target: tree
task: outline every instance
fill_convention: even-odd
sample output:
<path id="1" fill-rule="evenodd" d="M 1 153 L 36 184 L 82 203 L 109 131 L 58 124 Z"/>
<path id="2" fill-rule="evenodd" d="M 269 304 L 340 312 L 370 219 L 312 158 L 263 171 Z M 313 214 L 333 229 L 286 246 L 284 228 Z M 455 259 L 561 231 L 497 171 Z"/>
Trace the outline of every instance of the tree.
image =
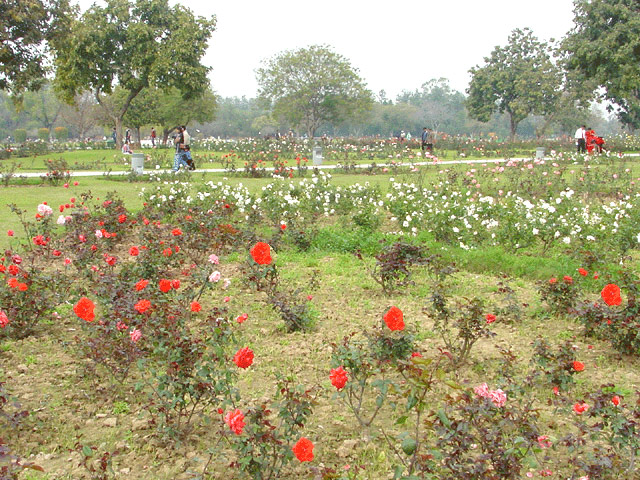
<path id="1" fill-rule="evenodd" d="M 466 112 L 465 107 L 465 98 L 462 93 L 451 89 L 448 79 L 443 78 L 427 80 L 421 87 L 421 91 L 409 92 L 404 92 L 397 97 L 397 102 L 405 102 L 416 106 L 418 110 L 416 121 L 422 125 L 418 131 L 422 131 L 422 127 L 427 126 L 436 131 L 445 131 L 449 133 L 459 133 L 464 126 Z"/>
<path id="2" fill-rule="evenodd" d="M 563 48 L 569 56 L 568 68 L 579 72 L 589 79 L 593 79 L 605 90 L 604 97 L 618 107 L 617 113 L 622 123 L 633 128 L 640 128 L 640 2 L 636 0 L 575 0 L 575 10 L 574 27 L 563 42 Z"/>
<path id="3" fill-rule="evenodd" d="M 348 119 L 363 115 L 371 108 L 373 96 L 348 60 L 325 46 L 316 46 L 290 51 L 286 51 L 264 62 L 264 67 L 257 70 L 257 79 L 259 86 L 259 96 L 273 112 L 273 116 L 282 118 L 289 122 L 292 127 L 301 127 L 312 138 L 319 126 L 325 122 L 338 124 Z"/>
<path id="4" fill-rule="evenodd" d="M 473 67 L 470 71 L 472 77 L 468 90 L 467 107 L 471 117 L 484 122 L 488 121 L 494 112 L 505 112 L 509 115 L 511 139 L 515 137 L 518 124 L 530 114 L 545 114 L 552 111 L 560 91 L 561 83 L 561 71 L 552 63 L 549 44 L 538 40 L 528 28 L 523 30 L 517 29 L 512 32 L 505 47 L 496 47 L 489 58 L 485 58 L 485 65 L 481 67 Z"/>
<path id="5" fill-rule="evenodd" d="M 38 122 L 38 126 L 46 127 L 53 134 L 53 128 L 61 112 L 63 105 L 56 97 L 53 91 L 51 84 L 47 83 L 36 92 L 26 92 L 20 106 L 30 117 Z"/>
<path id="6" fill-rule="evenodd" d="M 97 125 L 97 104 L 95 98 L 91 92 L 84 92 L 76 96 L 72 105 L 64 105 L 61 114 L 65 122 L 73 127 L 73 131 L 80 139 L 84 140 L 93 127 Z"/>
<path id="7" fill-rule="evenodd" d="M 126 0 L 105 0 L 106 6 L 94 5 L 84 13 L 81 19 L 73 23 L 69 40 L 55 47 L 56 87 L 67 102 L 71 102 L 78 93 L 87 90 L 93 91 L 97 100 L 112 120 L 118 132 L 118 146 L 120 146 L 123 119 L 132 101 L 144 88 L 157 87 L 165 89 L 176 88 L 184 99 L 199 97 L 209 86 L 207 75 L 209 69 L 201 64 L 201 59 L 205 53 L 210 36 L 215 27 L 215 18 L 194 17 L 193 13 L 180 5 L 170 7 L 167 0 L 135 0 L 134 4 Z M 127 93 L 124 102 L 103 103 L 104 96 L 112 93 L 116 84 Z"/>
<path id="8" fill-rule="evenodd" d="M 14 95 L 19 95 L 26 90 L 36 90 L 43 84 L 48 68 L 46 61 L 47 48 L 50 43 L 63 43 L 69 24 L 69 17 L 71 10 L 68 0 L 3 0 L 0 18 L 0 89 L 7 90 Z"/>
<path id="9" fill-rule="evenodd" d="M 151 123 L 155 123 L 161 126 L 162 130 L 162 143 L 166 144 L 169 134 L 180 125 L 188 125 L 195 121 L 200 123 L 212 120 L 215 114 L 217 102 L 216 97 L 212 90 L 208 88 L 199 96 L 185 100 L 177 89 L 172 89 L 165 92 L 159 92 L 158 104 L 154 115 L 151 119 Z"/>
<path id="10" fill-rule="evenodd" d="M 158 116 L 158 111 L 160 100 L 159 91 L 153 89 L 145 88 L 132 101 L 123 119 L 123 123 L 128 127 L 133 127 L 136 132 L 136 137 L 139 143 L 141 139 L 140 127 L 147 125 L 151 125 Z"/>

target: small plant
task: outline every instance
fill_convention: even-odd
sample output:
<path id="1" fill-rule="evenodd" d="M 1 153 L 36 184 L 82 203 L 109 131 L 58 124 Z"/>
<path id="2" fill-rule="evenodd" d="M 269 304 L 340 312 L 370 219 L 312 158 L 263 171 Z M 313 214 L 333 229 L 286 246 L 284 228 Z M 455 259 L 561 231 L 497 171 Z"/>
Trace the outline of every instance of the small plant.
<path id="1" fill-rule="evenodd" d="M 313 412 L 317 394 L 315 389 L 307 389 L 300 385 L 295 385 L 292 378 L 278 377 L 275 399 L 270 406 L 262 405 L 249 409 L 244 418 L 246 422 L 242 435 L 234 435 L 228 440 L 238 457 L 237 461 L 232 462 L 230 466 L 242 471 L 254 480 L 268 480 L 281 478 L 281 473 L 294 458 L 294 454 L 292 450 L 293 444 L 300 439 L 302 429 Z"/>
<path id="2" fill-rule="evenodd" d="M 304 331 L 308 331 L 312 329 L 315 324 L 318 314 L 307 296 L 303 293 L 301 289 L 297 289 L 293 292 L 271 291 L 268 296 L 268 302 L 273 309 L 278 312 L 284 321 L 287 332 Z"/>
<path id="3" fill-rule="evenodd" d="M 117 450 L 112 452 L 105 451 L 99 458 L 95 456 L 99 448 L 80 443 L 80 439 L 79 438 L 75 445 L 75 450 L 80 453 L 81 457 L 80 466 L 84 467 L 92 480 L 108 480 L 113 477 L 115 473 L 112 467 L 112 458 L 119 453 Z"/>
<path id="4" fill-rule="evenodd" d="M 473 346 L 481 338 L 495 336 L 488 326 L 493 320 L 488 320 L 483 301 L 478 298 L 466 299 L 462 302 L 457 302 L 454 307 L 449 306 L 445 298 L 441 293 L 435 292 L 432 296 L 431 307 L 426 310 L 434 317 L 434 329 L 443 340 L 450 359 L 454 365 L 460 365 L 467 361 Z"/>
<path id="5" fill-rule="evenodd" d="M 576 287 L 573 277 L 566 275 L 561 279 L 552 278 L 548 281 L 542 283 L 539 287 L 539 291 L 542 301 L 546 302 L 554 313 L 565 314 L 569 313 L 577 302 Z"/>
<path id="6" fill-rule="evenodd" d="M 413 284 L 411 277 L 412 275 L 411 268 L 418 265 L 423 265 L 431 263 L 437 256 L 433 255 L 428 257 L 425 247 L 417 246 L 402 242 L 397 242 L 389 246 L 384 247 L 382 252 L 375 256 L 376 260 L 375 266 L 370 270 L 370 274 L 373 279 L 382 286 L 384 292 L 388 295 L 396 292 L 399 288 L 408 286 Z M 362 260 L 362 256 L 358 251 L 357 256 Z"/>
<path id="7" fill-rule="evenodd" d="M 571 341 L 567 341 L 557 347 L 555 351 L 546 340 L 539 338 L 533 343 L 534 353 L 531 362 L 534 366 L 535 374 L 544 376 L 546 381 L 555 387 L 565 391 L 574 383 L 574 375 L 583 369 L 585 366 L 576 360 L 575 350 Z"/>

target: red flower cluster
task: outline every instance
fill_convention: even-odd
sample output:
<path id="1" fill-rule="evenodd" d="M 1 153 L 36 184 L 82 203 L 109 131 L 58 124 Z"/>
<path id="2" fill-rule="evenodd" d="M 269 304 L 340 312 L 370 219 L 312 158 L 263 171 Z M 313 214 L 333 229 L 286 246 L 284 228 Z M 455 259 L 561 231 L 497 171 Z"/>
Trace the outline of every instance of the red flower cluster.
<path id="1" fill-rule="evenodd" d="M 129 252 L 130 256 L 138 256 L 139 254 L 139 248 L 136 246 L 132 246 L 131 248 L 130 246 Z"/>
<path id="2" fill-rule="evenodd" d="M 250 253 L 252 257 L 255 262 L 261 265 L 267 265 L 271 264 L 272 260 L 271 253 L 271 249 L 270 245 L 264 242 L 258 242 L 255 246 L 251 248 Z"/>
<path id="3" fill-rule="evenodd" d="M 585 367 L 583 363 L 578 361 L 574 361 L 573 364 L 573 368 L 576 372 L 580 372 L 584 370 Z"/>
<path id="4" fill-rule="evenodd" d="M 151 308 L 151 302 L 148 300 L 140 300 L 140 301 L 136 303 L 134 307 L 136 311 L 137 311 L 141 314 L 145 313 L 147 311 Z"/>
<path id="5" fill-rule="evenodd" d="M 144 279 L 142 279 L 135 284 L 135 287 L 136 291 L 140 291 L 146 288 L 146 287 L 149 283 L 149 281 Z"/>
<path id="6" fill-rule="evenodd" d="M 620 294 L 621 293 L 620 289 L 617 285 L 613 284 L 607 284 L 601 292 L 601 296 L 605 303 L 610 306 L 620 305 L 622 301 Z"/>
<path id="7" fill-rule="evenodd" d="M 80 318 L 88 322 L 94 321 L 95 317 L 94 311 L 95 305 L 89 298 L 83 297 L 74 305 L 73 310 L 75 314 Z"/>
<path id="8" fill-rule="evenodd" d="M 496 318 L 497 317 L 493 314 L 487 314 L 486 317 L 486 322 L 487 324 L 491 324 L 491 323 L 495 322 Z"/>
<path id="9" fill-rule="evenodd" d="M 253 363 L 254 357 L 254 352 L 248 347 L 244 347 L 239 349 L 234 356 L 233 360 L 236 365 L 240 368 L 246 369 Z"/>
<path id="10" fill-rule="evenodd" d="M 314 457 L 313 452 L 314 445 L 310 440 L 302 436 L 298 441 L 292 448 L 292 450 L 296 457 L 300 462 L 312 461 Z"/>
<path id="11" fill-rule="evenodd" d="M 172 284 L 170 280 L 166 279 L 161 279 L 159 282 L 159 289 L 164 293 L 166 293 L 171 290 L 172 286 Z"/>
<path id="12" fill-rule="evenodd" d="M 586 270 L 583 268 L 579 268 L 578 271 L 579 274 L 586 277 L 588 274 L 587 270 Z"/>
<path id="13" fill-rule="evenodd" d="M 183 232 L 178 228 L 176 228 L 172 230 L 172 235 L 174 236 L 178 236 L 182 235 Z"/>
<path id="14" fill-rule="evenodd" d="M 192 301 L 190 307 L 192 312 L 198 312 L 202 310 L 202 308 L 199 302 L 195 301 Z"/>
<path id="15" fill-rule="evenodd" d="M 573 282 L 573 278 L 571 276 L 565 275 L 563 278 L 564 282 L 568 284 L 572 284 Z"/>
<path id="16" fill-rule="evenodd" d="M 238 409 L 235 410 L 227 413 L 227 414 L 224 418 L 225 423 L 227 424 L 232 431 L 238 435 L 242 434 L 243 429 L 245 425 L 243 413 Z"/>
<path id="17" fill-rule="evenodd" d="M 580 415 L 581 414 L 585 412 L 589 409 L 589 406 L 585 403 L 575 403 L 573 407 L 574 412 Z"/>
<path id="18" fill-rule="evenodd" d="M 397 330 L 402 331 L 405 327 L 403 319 L 403 313 L 398 307 L 392 306 L 383 317 L 385 323 L 389 329 L 393 331 Z"/>
<path id="19" fill-rule="evenodd" d="M 331 383 L 337 390 L 341 390 L 346 384 L 348 380 L 347 373 L 342 366 L 341 366 L 336 369 L 332 369 L 330 372 L 330 377 Z"/>

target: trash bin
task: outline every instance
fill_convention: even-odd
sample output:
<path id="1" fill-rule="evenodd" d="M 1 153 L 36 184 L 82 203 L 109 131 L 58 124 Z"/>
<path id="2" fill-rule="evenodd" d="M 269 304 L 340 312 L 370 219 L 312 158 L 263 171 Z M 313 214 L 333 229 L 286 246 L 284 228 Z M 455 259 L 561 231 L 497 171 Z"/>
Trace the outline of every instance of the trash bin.
<path id="1" fill-rule="evenodd" d="M 312 152 L 312 162 L 314 166 L 317 165 L 322 165 L 323 158 L 322 155 L 322 147 L 320 146 L 314 146 Z"/>
<path id="2" fill-rule="evenodd" d="M 535 158 L 538 159 L 543 159 L 545 155 L 545 148 L 543 147 L 539 147 L 537 148 L 536 149 L 536 154 Z"/>
<path id="3" fill-rule="evenodd" d="M 142 153 L 133 153 L 131 156 L 131 165 L 132 171 L 133 171 L 137 174 L 141 174 L 143 173 L 144 165 L 144 154 Z"/>

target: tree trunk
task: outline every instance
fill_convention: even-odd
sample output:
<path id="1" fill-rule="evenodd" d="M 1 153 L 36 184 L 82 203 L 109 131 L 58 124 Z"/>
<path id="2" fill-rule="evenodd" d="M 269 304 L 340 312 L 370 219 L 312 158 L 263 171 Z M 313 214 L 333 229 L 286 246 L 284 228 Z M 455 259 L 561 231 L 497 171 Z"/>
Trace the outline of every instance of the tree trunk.
<path id="1" fill-rule="evenodd" d="M 140 127 L 136 127 L 136 131 L 138 142 L 138 147 L 141 147 L 141 138 Z"/>
<path id="2" fill-rule="evenodd" d="M 515 117 L 513 113 L 509 113 L 510 117 L 510 141 L 513 142 L 515 138 L 518 122 L 516 122 Z"/>

